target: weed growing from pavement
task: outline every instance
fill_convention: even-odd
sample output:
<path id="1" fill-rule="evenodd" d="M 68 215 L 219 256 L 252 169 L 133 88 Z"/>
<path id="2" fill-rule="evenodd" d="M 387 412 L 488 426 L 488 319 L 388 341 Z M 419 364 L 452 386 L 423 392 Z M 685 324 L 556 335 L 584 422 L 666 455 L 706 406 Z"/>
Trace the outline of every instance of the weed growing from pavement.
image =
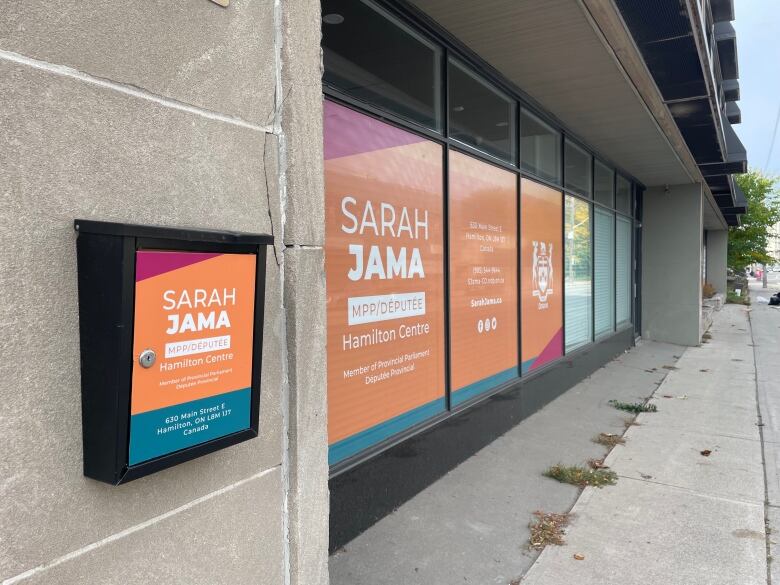
<path id="1" fill-rule="evenodd" d="M 644 412 L 657 412 L 657 408 L 655 404 L 641 403 L 627 403 L 615 400 L 611 400 L 607 402 L 616 409 L 637 414 Z"/>
<path id="2" fill-rule="evenodd" d="M 558 464 L 551 467 L 542 474 L 563 483 L 567 483 L 581 487 L 591 486 L 600 488 L 606 485 L 614 485 L 617 480 L 617 474 L 611 470 L 605 469 L 591 469 L 581 466 L 567 466 Z"/>
<path id="3" fill-rule="evenodd" d="M 601 432 L 597 436 L 593 437 L 592 441 L 598 444 L 608 447 L 612 448 L 619 444 L 625 444 L 625 439 L 619 435 L 610 433 L 605 433 Z"/>
<path id="4" fill-rule="evenodd" d="M 745 294 L 738 297 L 734 291 L 728 291 L 727 294 L 726 303 L 749 305 L 751 304 L 749 295 Z"/>
<path id="5" fill-rule="evenodd" d="M 529 548 L 536 550 L 542 550 L 548 545 L 564 545 L 564 529 L 570 520 L 570 514 L 564 514 L 546 513 L 541 511 L 537 511 L 533 513 L 536 519 L 529 524 L 530 533 L 529 542 Z"/>

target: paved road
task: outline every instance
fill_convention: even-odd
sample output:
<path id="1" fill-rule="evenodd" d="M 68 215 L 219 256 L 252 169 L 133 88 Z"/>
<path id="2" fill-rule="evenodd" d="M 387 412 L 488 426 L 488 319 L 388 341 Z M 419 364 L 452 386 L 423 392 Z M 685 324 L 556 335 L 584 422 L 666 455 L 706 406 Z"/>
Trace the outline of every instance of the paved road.
<path id="1" fill-rule="evenodd" d="M 757 373 L 757 389 L 761 418 L 766 470 L 766 509 L 770 531 L 769 544 L 770 554 L 775 560 L 770 566 L 771 580 L 775 585 L 780 584 L 780 518 L 780 308 L 756 302 L 758 296 L 767 298 L 780 290 L 780 273 L 769 273 L 769 289 L 762 289 L 760 283 L 750 283 L 751 296 L 754 301 L 750 314 Z"/>

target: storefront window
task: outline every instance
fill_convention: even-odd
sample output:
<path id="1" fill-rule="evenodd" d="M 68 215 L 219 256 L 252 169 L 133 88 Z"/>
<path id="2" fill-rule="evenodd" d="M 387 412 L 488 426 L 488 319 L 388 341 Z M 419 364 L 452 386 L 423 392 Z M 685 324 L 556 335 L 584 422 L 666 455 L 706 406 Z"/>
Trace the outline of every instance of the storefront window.
<path id="1" fill-rule="evenodd" d="M 522 247 L 521 265 L 522 269 L 521 280 L 522 314 L 521 321 L 522 347 L 521 368 L 523 374 L 550 364 L 563 355 L 563 278 L 564 274 L 562 217 L 563 197 L 561 192 L 536 182 L 524 178 L 521 182 L 521 225 Z"/>
<path id="2" fill-rule="evenodd" d="M 520 133 L 521 167 L 526 171 L 533 174 L 542 179 L 557 184 L 561 182 L 560 156 L 561 146 L 561 134 L 526 110 L 521 111 Z"/>
<path id="3" fill-rule="evenodd" d="M 329 461 L 334 464 L 445 410 L 444 342 L 443 153 L 440 145 L 327 100 L 324 107 L 326 235 L 327 328 Z"/>
<path id="4" fill-rule="evenodd" d="M 596 207 L 594 217 L 594 306 L 595 332 L 596 336 L 605 334 L 614 330 L 615 320 L 615 239 L 614 226 L 615 216 L 613 212 Z"/>
<path id="5" fill-rule="evenodd" d="M 613 170 L 596 159 L 594 166 L 594 200 L 608 207 L 614 207 L 614 179 L 615 175 Z"/>
<path id="6" fill-rule="evenodd" d="M 565 246 L 564 262 L 565 280 L 565 348 L 568 352 L 591 341 L 593 318 L 592 310 L 591 253 L 591 204 L 575 197 L 566 195 L 565 199 L 564 224 Z"/>
<path id="7" fill-rule="evenodd" d="M 449 165 L 450 329 L 451 404 L 457 405 L 518 376 L 517 222 L 517 180 L 515 174 L 459 152 L 451 151 Z"/>
<path id="8" fill-rule="evenodd" d="M 616 182 L 616 209 L 624 214 L 631 215 L 632 212 L 631 207 L 631 182 L 618 174 Z"/>
<path id="9" fill-rule="evenodd" d="M 449 136 L 454 139 L 509 162 L 514 161 L 515 151 L 515 102 L 492 87 L 464 66 L 450 59 L 448 65 L 449 103 Z"/>
<path id="10" fill-rule="evenodd" d="M 616 307 L 617 321 L 619 325 L 629 322 L 631 318 L 631 285 L 632 281 L 631 274 L 631 233 L 632 229 L 631 221 L 621 216 L 617 216 L 616 231 Z"/>
<path id="11" fill-rule="evenodd" d="M 434 130 L 441 130 L 441 50 L 423 39 L 408 27 L 371 3 L 359 0 L 322 0 L 322 43 L 324 63 L 324 83 L 340 90 L 353 97 L 384 109 Z"/>
<path id="12" fill-rule="evenodd" d="M 566 139 L 564 154 L 564 175 L 565 187 L 577 193 L 587 197 L 591 197 L 591 158 L 588 152 Z"/>

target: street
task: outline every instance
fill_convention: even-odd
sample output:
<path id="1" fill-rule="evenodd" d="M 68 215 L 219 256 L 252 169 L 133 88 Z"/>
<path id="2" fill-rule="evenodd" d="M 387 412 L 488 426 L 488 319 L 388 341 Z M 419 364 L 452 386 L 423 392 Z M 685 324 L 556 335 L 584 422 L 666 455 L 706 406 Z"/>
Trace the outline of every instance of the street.
<path id="1" fill-rule="evenodd" d="M 766 482 L 766 503 L 767 523 L 770 530 L 768 549 L 770 558 L 776 558 L 778 553 L 776 535 L 780 529 L 780 346 L 778 342 L 780 327 L 780 308 L 755 301 L 758 297 L 767 298 L 780 290 L 780 273 L 770 272 L 768 276 L 768 289 L 763 289 L 760 282 L 750 282 L 751 296 L 754 300 L 750 317 L 756 362 L 757 384 L 757 392 L 762 426 L 760 428 L 763 439 Z M 777 562 L 769 563 L 771 582 L 780 582 L 780 566 Z"/>

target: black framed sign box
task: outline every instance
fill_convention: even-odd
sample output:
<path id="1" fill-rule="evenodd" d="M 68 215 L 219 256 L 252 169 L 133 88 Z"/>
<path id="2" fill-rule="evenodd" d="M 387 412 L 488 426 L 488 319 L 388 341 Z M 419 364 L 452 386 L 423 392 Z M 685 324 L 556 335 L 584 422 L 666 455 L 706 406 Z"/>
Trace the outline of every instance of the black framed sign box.
<path id="1" fill-rule="evenodd" d="M 270 235 L 236 233 L 76 220 L 81 354 L 83 455 L 85 476 L 116 485 L 258 436 L 265 285 L 266 248 L 274 242 Z"/>

